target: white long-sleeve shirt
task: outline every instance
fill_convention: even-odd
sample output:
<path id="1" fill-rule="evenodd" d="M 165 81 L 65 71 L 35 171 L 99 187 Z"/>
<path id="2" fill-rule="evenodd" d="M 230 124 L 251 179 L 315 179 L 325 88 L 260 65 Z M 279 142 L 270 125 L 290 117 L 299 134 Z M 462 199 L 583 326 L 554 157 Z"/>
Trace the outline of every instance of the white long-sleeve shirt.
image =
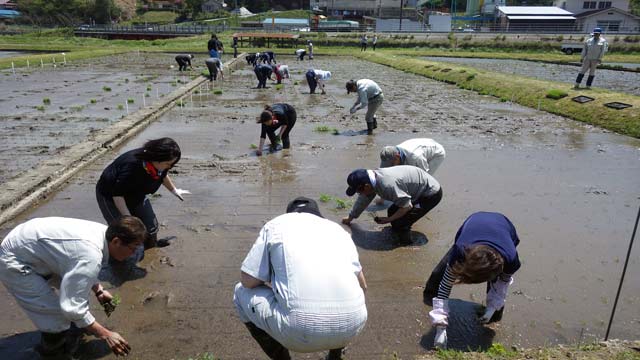
<path id="1" fill-rule="evenodd" d="M 429 162 L 437 156 L 444 157 L 446 153 L 442 145 L 430 138 L 418 138 L 405 141 L 396 146 L 403 151 L 404 159 L 403 165 L 409 165 L 416 166 L 428 172 L 429 172 L 430 168 Z"/>
<path id="2" fill-rule="evenodd" d="M 604 37 L 602 35 L 596 40 L 594 36 L 585 41 L 581 55 L 581 60 L 601 60 L 603 56 L 608 50 L 608 43 Z"/>
<path id="3" fill-rule="evenodd" d="M 102 224 L 85 220 L 55 217 L 33 219 L 16 227 L 8 234 L 0 245 L 0 256 L 5 267 L 11 271 L 16 271 L 24 274 L 35 273 L 42 276 L 57 275 L 61 278 L 59 293 L 60 308 L 65 318 L 82 328 L 91 324 L 96 320 L 89 310 L 89 296 L 92 286 L 98 283 L 97 277 L 103 263 L 108 261 L 109 253 L 105 238 L 106 226 Z"/>
<path id="4" fill-rule="evenodd" d="M 381 94 L 382 91 L 378 84 L 371 80 L 367 79 L 361 79 L 356 81 L 357 90 L 358 96 L 358 100 L 355 105 L 361 104 L 361 107 L 367 107 L 369 100 Z"/>

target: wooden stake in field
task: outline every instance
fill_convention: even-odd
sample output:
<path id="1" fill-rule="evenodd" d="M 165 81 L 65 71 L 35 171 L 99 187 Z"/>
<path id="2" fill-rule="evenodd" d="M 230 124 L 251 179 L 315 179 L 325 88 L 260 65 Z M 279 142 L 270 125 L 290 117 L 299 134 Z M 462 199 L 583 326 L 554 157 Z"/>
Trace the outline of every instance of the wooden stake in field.
<path id="1" fill-rule="evenodd" d="M 27 68 L 29 69 L 30 68 L 30 64 L 28 58 L 27 60 Z"/>
<path id="2" fill-rule="evenodd" d="M 40 60 L 42 61 L 40 61 L 41 63 L 41 68 L 45 67 L 44 66 L 42 57 Z"/>
<path id="3" fill-rule="evenodd" d="M 64 53 L 62 53 L 63 57 L 63 64 L 66 65 L 66 54 Z"/>
<path id="4" fill-rule="evenodd" d="M 129 112 L 128 101 L 125 100 L 125 106 L 127 115 L 129 115 Z"/>
<path id="5" fill-rule="evenodd" d="M 144 107 L 146 107 L 146 104 L 145 93 L 142 93 L 143 108 Z"/>

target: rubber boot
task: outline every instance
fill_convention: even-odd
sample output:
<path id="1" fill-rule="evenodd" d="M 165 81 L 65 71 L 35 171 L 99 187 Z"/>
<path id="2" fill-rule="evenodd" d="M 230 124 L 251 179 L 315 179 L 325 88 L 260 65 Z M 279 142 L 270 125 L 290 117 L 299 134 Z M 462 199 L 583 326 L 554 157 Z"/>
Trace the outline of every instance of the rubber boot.
<path id="1" fill-rule="evenodd" d="M 373 119 L 373 129 L 377 129 L 377 118 L 374 114 Z"/>
<path id="2" fill-rule="evenodd" d="M 581 82 L 584 76 L 584 74 L 579 73 L 576 79 L 576 80 L 574 88 L 577 89 L 578 89 Z"/>
<path id="3" fill-rule="evenodd" d="M 68 330 L 58 333 L 53 333 L 41 332 L 41 343 L 35 347 L 35 351 L 38 352 L 43 360 L 72 360 L 72 355 L 66 350 L 66 339 Z"/>
<path id="4" fill-rule="evenodd" d="M 412 242 L 411 233 L 410 229 L 392 229 L 392 238 L 396 245 L 410 245 Z"/>
<path id="5" fill-rule="evenodd" d="M 495 312 L 494 313 L 489 321 L 489 323 L 497 322 L 501 321 L 503 315 L 504 309 L 504 307 L 503 307 Z"/>
<path id="6" fill-rule="evenodd" d="M 290 360 L 291 358 L 288 350 L 263 330 L 259 328 L 253 323 L 249 322 L 250 323 L 245 323 L 245 325 L 249 331 L 252 336 L 271 360 Z"/>
<path id="7" fill-rule="evenodd" d="M 343 352 L 344 348 L 340 348 L 338 349 L 334 349 L 330 350 L 328 354 L 325 359 L 326 360 L 342 360 L 343 358 Z"/>
<path id="8" fill-rule="evenodd" d="M 148 234 L 144 241 L 144 249 L 145 251 L 149 249 L 153 248 L 157 246 L 157 233 L 155 234 Z"/>
<path id="9" fill-rule="evenodd" d="M 367 122 L 367 135 L 373 135 L 373 131 L 374 127 L 373 126 L 373 122 Z"/>
<path id="10" fill-rule="evenodd" d="M 588 76 L 586 84 L 586 88 L 589 89 L 591 88 L 591 85 L 593 81 L 594 77 L 595 76 Z"/>

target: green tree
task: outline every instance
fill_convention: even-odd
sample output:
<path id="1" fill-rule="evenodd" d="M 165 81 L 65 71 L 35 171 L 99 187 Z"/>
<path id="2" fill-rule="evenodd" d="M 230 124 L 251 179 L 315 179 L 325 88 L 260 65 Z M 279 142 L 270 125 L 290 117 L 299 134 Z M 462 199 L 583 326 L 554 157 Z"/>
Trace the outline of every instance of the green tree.
<path id="1" fill-rule="evenodd" d="M 205 2 L 205 0 L 186 0 L 185 3 L 186 10 L 191 13 L 193 19 L 194 18 L 198 15 L 198 14 L 202 12 L 202 6 Z"/>

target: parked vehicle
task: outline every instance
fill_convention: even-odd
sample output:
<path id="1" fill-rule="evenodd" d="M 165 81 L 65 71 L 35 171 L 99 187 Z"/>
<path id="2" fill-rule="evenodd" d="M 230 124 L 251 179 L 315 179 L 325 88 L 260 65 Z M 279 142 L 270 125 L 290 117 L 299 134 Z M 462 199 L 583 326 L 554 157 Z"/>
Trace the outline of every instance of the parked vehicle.
<path id="1" fill-rule="evenodd" d="M 581 52 L 583 48 L 583 44 L 581 43 L 564 43 L 562 44 L 561 45 L 561 51 L 568 55 L 570 55 L 574 53 L 579 53 Z"/>

